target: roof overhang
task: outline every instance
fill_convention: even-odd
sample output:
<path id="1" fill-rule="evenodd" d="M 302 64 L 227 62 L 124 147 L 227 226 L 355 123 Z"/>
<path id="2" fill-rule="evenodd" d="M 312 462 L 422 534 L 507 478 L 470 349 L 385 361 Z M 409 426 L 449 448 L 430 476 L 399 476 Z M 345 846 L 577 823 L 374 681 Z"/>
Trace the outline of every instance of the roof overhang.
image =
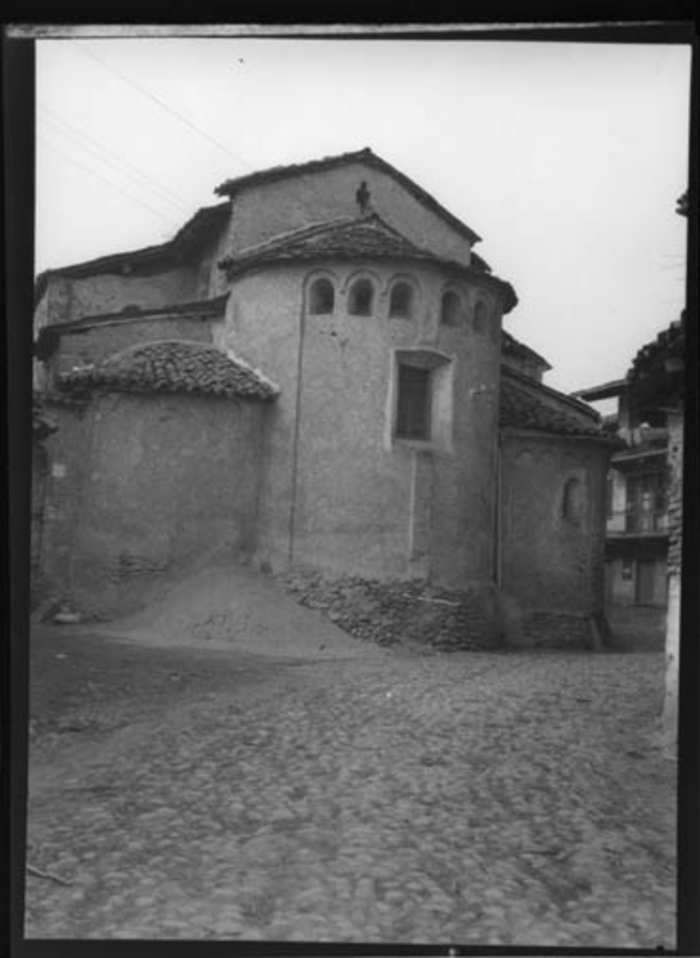
<path id="1" fill-rule="evenodd" d="M 619 379 L 596 386 L 583 389 L 571 393 L 571 398 L 593 401 L 616 397 L 622 395 L 625 391 L 627 387 L 627 383 L 626 379 Z"/>

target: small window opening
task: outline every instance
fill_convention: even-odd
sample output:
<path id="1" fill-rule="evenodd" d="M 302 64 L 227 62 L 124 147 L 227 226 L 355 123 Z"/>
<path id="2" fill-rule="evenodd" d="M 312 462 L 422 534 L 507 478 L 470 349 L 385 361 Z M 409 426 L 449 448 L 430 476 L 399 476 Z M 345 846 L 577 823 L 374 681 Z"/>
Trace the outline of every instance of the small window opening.
<path id="1" fill-rule="evenodd" d="M 488 309 L 486 304 L 481 299 L 475 304 L 474 315 L 474 328 L 477 333 L 482 334 L 486 329 L 488 318 Z"/>
<path id="2" fill-rule="evenodd" d="M 455 326 L 459 323 L 461 311 L 461 302 L 459 296 L 451 290 L 443 294 L 441 305 L 441 323 L 450 326 Z"/>
<path id="3" fill-rule="evenodd" d="M 426 441 L 430 439 L 430 401 L 431 397 L 430 382 L 430 370 L 423 368 L 405 365 L 398 365 L 398 396 L 396 430 L 397 438 L 420 440 Z"/>
<path id="4" fill-rule="evenodd" d="M 410 285 L 404 282 L 399 282 L 392 287 L 390 299 L 389 317 L 410 318 L 412 311 L 413 291 Z"/>
<path id="5" fill-rule="evenodd" d="M 350 290 L 348 304 L 348 313 L 355 315 L 370 315 L 372 311 L 373 297 L 374 290 L 371 282 L 366 279 L 360 279 L 353 284 Z"/>
<path id="6" fill-rule="evenodd" d="M 332 283 L 327 278 L 318 278 L 311 286 L 309 294 L 309 312 L 312 314 L 328 314 L 333 312 L 334 304 L 334 289 Z"/>
<path id="7" fill-rule="evenodd" d="M 577 522 L 581 516 L 582 498 L 582 488 L 580 480 L 576 478 L 571 478 L 566 481 L 564 488 L 562 502 L 562 517 L 567 520 L 573 522 Z"/>
<path id="8" fill-rule="evenodd" d="M 609 474 L 606 480 L 606 515 L 608 519 L 612 518 L 614 513 L 614 483 L 613 476 Z"/>

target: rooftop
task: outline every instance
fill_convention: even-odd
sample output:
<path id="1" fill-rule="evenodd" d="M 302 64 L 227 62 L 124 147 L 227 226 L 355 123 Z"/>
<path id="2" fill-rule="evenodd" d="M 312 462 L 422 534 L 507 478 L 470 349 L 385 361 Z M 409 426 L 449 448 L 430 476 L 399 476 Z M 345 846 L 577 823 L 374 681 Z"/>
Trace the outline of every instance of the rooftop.
<path id="1" fill-rule="evenodd" d="M 467 266 L 459 262 L 443 258 L 414 244 L 399 233 L 376 214 L 357 217 L 346 217 L 316 224 L 278 236 L 262 244 L 243 251 L 236 257 L 227 256 L 218 263 L 230 276 L 261 268 L 272 263 L 315 261 L 328 258 L 339 259 L 400 259 L 439 265 L 481 280 L 498 289 L 504 299 L 504 312 L 516 306 L 517 298 L 511 286 L 488 272 L 480 265 Z"/>
<path id="2" fill-rule="evenodd" d="M 503 328 L 502 331 L 502 349 L 505 354 L 518 358 L 532 361 L 540 365 L 545 369 L 552 369 L 551 365 L 539 354 L 523 343 L 519 341 Z"/>
<path id="3" fill-rule="evenodd" d="M 531 430 L 572 437 L 589 437 L 601 439 L 607 439 L 601 427 L 600 420 L 596 413 L 583 407 L 580 412 L 590 417 L 590 424 L 586 424 L 573 411 L 569 412 L 563 409 L 554 409 L 545 399 L 547 395 L 572 403 L 569 398 L 548 387 L 544 387 L 529 380 L 523 381 L 523 377 L 512 374 L 511 370 L 503 369 L 501 380 L 499 425 L 503 427 Z"/>
<path id="4" fill-rule="evenodd" d="M 45 291 L 49 278 L 53 275 L 78 276 L 120 270 L 129 265 L 157 267 L 165 262 L 177 262 L 197 243 L 205 241 L 218 228 L 222 225 L 230 210 L 228 201 L 214 206 L 200 208 L 177 232 L 172 239 L 164 243 L 134 250 L 112 254 L 54 269 L 45 270 L 37 276 L 35 284 L 35 299 L 38 304 Z"/>
<path id="5" fill-rule="evenodd" d="M 335 155 L 291 165 L 282 165 L 227 180 L 215 189 L 216 194 L 231 197 L 249 187 L 293 177 L 317 172 L 359 162 L 379 170 L 392 177 L 417 199 L 447 222 L 473 244 L 479 242 L 481 238 L 469 227 L 451 213 L 426 191 L 407 176 L 380 157 L 367 147 L 362 150 Z"/>
<path id="6" fill-rule="evenodd" d="M 97 364 L 78 367 L 58 377 L 58 387 L 68 391 L 85 391 L 95 388 L 132 392 L 179 392 L 241 399 L 270 400 L 278 394 L 278 387 L 259 372 L 238 358 L 227 355 L 212 345 L 180 340 L 165 340 L 136 345 L 113 355 Z"/>

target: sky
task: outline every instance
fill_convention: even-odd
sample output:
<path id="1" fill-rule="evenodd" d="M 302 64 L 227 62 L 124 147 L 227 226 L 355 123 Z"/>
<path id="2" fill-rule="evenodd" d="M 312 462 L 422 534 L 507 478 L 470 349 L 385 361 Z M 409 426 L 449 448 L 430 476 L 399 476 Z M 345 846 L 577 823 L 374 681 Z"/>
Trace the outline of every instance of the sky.
<path id="1" fill-rule="evenodd" d="M 164 242 L 200 207 L 220 202 L 212 191 L 224 180 L 260 169 L 369 147 L 414 180 L 483 238 L 475 250 L 516 289 L 520 305 L 504 318 L 504 327 L 550 361 L 546 383 L 565 392 L 623 377 L 638 349 L 679 316 L 685 297 L 686 220 L 675 213 L 676 200 L 687 189 L 691 51 L 688 46 L 434 40 L 224 38 L 58 39 L 37 41 L 37 143 L 36 271 Z"/>

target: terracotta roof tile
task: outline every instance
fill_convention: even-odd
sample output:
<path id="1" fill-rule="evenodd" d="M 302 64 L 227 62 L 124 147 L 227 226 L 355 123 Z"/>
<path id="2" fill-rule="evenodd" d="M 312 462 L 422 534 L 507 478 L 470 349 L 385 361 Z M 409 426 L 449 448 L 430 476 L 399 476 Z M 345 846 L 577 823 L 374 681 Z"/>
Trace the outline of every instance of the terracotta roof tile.
<path id="1" fill-rule="evenodd" d="M 59 377 L 58 384 L 62 389 L 76 391 L 99 388 L 123 391 L 152 392 L 178 392 L 246 399 L 267 400 L 274 398 L 279 392 L 278 387 L 259 372 L 238 358 L 231 357 L 212 345 L 179 340 L 170 340 L 139 344 L 111 356 L 98 364 L 75 368 Z"/>
<path id="2" fill-rule="evenodd" d="M 592 437 L 605 438 L 600 425 L 592 421 L 588 426 L 572 413 L 553 408 L 533 393 L 533 388 L 523 388 L 513 376 L 503 374 L 501 380 L 499 421 L 500 426 L 538 431 L 566 436 Z"/>
<path id="3" fill-rule="evenodd" d="M 503 353 L 518 358 L 529 360 L 540 364 L 547 369 L 552 369 L 551 365 L 539 354 L 523 343 L 519 341 L 504 329 L 502 329 L 501 340 Z"/>
<path id="4" fill-rule="evenodd" d="M 485 270 L 482 265 L 475 267 L 441 257 L 428 250 L 420 248 L 399 233 L 376 214 L 366 216 L 342 218 L 318 224 L 278 236 L 267 242 L 243 251 L 237 257 L 227 256 L 218 263 L 230 276 L 261 268 L 272 263 L 310 261 L 330 258 L 337 259 L 400 259 L 429 263 L 455 270 L 493 286 L 503 295 L 505 312 L 515 307 L 517 299 L 511 286 Z"/>

